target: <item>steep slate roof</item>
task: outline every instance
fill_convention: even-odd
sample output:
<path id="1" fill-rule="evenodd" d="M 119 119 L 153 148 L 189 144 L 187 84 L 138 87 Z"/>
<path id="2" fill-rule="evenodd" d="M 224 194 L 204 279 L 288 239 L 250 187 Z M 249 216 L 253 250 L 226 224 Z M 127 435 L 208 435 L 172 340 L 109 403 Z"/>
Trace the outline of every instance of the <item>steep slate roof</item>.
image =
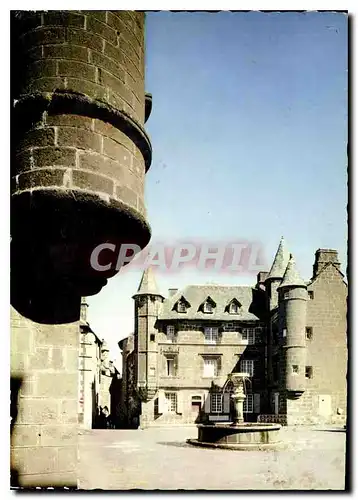
<path id="1" fill-rule="evenodd" d="M 149 267 L 144 270 L 139 287 L 136 294 L 132 297 L 140 296 L 138 295 L 144 295 L 148 294 L 162 296 L 159 292 L 152 267 Z"/>
<path id="2" fill-rule="evenodd" d="M 285 272 L 290 256 L 288 250 L 287 250 L 285 241 L 283 237 L 281 237 L 280 243 L 277 251 L 270 271 L 266 279 L 275 278 L 282 278 Z"/>
<path id="3" fill-rule="evenodd" d="M 301 286 L 306 287 L 306 285 L 304 281 L 299 274 L 297 269 L 296 267 L 296 263 L 292 255 L 293 254 L 291 254 L 289 262 L 288 262 L 286 270 L 281 283 L 278 288 L 281 288 L 289 286 Z"/>
<path id="4" fill-rule="evenodd" d="M 256 321 L 260 318 L 248 311 L 252 302 L 253 292 L 253 288 L 249 286 L 229 286 L 208 284 L 210 285 L 189 285 L 164 301 L 161 312 L 158 319 L 160 320 L 179 319 L 184 321 L 196 319 L 205 320 L 235 321 L 248 320 Z M 187 309 L 187 313 L 180 313 L 172 309 L 176 303 L 182 296 L 190 303 L 191 307 Z M 234 297 L 240 302 L 242 306 L 239 314 L 231 314 L 225 311 L 228 304 Z M 200 306 L 205 302 L 208 296 L 217 304 L 213 313 L 206 313 L 199 311 Z"/>

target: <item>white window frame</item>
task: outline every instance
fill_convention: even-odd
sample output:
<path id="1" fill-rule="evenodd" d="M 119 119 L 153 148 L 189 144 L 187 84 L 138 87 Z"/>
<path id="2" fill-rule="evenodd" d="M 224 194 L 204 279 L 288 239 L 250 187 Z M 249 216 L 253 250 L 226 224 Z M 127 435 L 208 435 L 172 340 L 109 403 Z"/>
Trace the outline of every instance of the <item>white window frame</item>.
<path id="1" fill-rule="evenodd" d="M 246 413 L 253 413 L 254 411 L 254 395 L 253 393 L 249 393 L 247 394 L 246 395 L 246 399 L 244 400 L 243 407 L 243 412 Z"/>
<path id="2" fill-rule="evenodd" d="M 166 357 L 166 376 L 169 377 L 175 377 L 177 372 L 177 363 L 176 356 L 174 355 L 169 355 L 167 356 Z M 169 366 L 173 367 L 172 368 L 172 370 L 169 369 Z M 172 371 L 172 373 L 169 372 Z"/>
<path id="3" fill-rule="evenodd" d="M 243 340 L 247 340 L 248 341 L 248 345 L 252 345 L 256 343 L 256 328 L 254 327 L 246 327 L 242 329 L 242 336 Z"/>
<path id="4" fill-rule="evenodd" d="M 169 413 L 177 413 L 177 393 L 175 392 L 165 392 L 164 397 L 165 397 L 166 407 L 166 412 Z"/>
<path id="5" fill-rule="evenodd" d="M 167 337 L 167 341 L 170 341 L 172 344 L 175 340 L 175 329 L 174 325 L 167 325 L 166 329 Z"/>
<path id="6" fill-rule="evenodd" d="M 218 342 L 219 336 L 219 332 L 218 327 L 207 327 L 204 329 L 205 343 L 208 344 L 217 344 Z"/>
<path id="7" fill-rule="evenodd" d="M 213 313 L 213 310 L 214 308 L 211 302 L 210 301 L 206 301 L 204 304 L 204 305 L 203 309 L 204 313 Z"/>
<path id="8" fill-rule="evenodd" d="M 255 368 L 255 360 L 250 359 L 240 360 L 240 371 L 243 373 L 250 373 L 248 374 L 252 377 L 254 376 Z"/>
<path id="9" fill-rule="evenodd" d="M 210 396 L 210 413 L 215 413 L 220 414 L 218 413 L 223 413 L 223 394 L 221 393 L 211 393 Z"/>
<path id="10" fill-rule="evenodd" d="M 218 364 L 219 366 L 218 358 L 214 357 L 204 357 L 203 359 L 204 363 L 203 372 L 203 377 L 206 378 L 210 378 L 217 377 L 218 375 Z M 209 366 L 213 366 L 214 368 L 211 374 L 207 372 L 209 371 L 205 369 Z"/>

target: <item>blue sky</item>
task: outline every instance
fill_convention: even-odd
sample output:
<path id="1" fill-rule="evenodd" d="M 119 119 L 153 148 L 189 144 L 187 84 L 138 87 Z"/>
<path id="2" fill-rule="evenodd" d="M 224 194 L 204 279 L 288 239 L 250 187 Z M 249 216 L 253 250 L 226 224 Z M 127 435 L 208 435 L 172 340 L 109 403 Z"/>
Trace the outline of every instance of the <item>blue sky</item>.
<path id="1" fill-rule="evenodd" d="M 146 204 L 154 242 L 178 239 L 221 241 L 247 240 L 260 242 L 268 264 L 272 260 L 282 234 L 296 259 L 298 267 L 305 279 L 311 278 L 315 249 L 320 248 L 338 249 L 343 271 L 346 267 L 347 139 L 347 18 L 344 14 L 324 13 L 177 13 L 160 12 L 146 14 L 146 89 L 153 94 L 153 112 L 146 125 L 153 147 L 153 162 L 146 179 Z M 142 273 L 138 269 L 117 274 L 97 296 L 89 297 L 89 321 L 99 337 L 108 340 L 114 358 L 120 358 L 117 342 L 133 331 L 134 295 Z M 157 280 L 163 295 L 169 287 L 181 287 L 191 283 L 255 284 L 253 276 L 235 276 L 185 269 L 177 274 L 158 274 Z"/>

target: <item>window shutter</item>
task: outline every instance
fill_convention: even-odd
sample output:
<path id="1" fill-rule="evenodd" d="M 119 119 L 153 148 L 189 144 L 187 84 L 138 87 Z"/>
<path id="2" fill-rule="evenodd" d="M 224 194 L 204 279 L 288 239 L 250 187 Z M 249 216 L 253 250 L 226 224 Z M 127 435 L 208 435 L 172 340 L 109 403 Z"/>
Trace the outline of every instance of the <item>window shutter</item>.
<path id="1" fill-rule="evenodd" d="M 254 395 L 253 408 L 254 413 L 260 413 L 260 395 L 259 393 L 255 393 Z"/>
<path id="2" fill-rule="evenodd" d="M 177 394 L 177 411 L 176 411 L 178 414 L 182 414 L 183 412 L 183 395 L 181 391 L 178 391 Z"/>
<path id="3" fill-rule="evenodd" d="M 158 396 L 158 412 L 159 414 L 163 414 L 165 411 L 165 407 L 166 403 L 165 398 L 164 391 L 160 390 Z"/>
<path id="4" fill-rule="evenodd" d="M 230 413 L 230 394 L 228 393 L 224 393 L 223 398 L 223 411 L 226 415 L 226 413 Z"/>
<path id="5" fill-rule="evenodd" d="M 209 414 L 210 413 L 211 405 L 211 395 L 212 394 L 208 393 L 205 398 L 204 407 L 204 411 Z"/>

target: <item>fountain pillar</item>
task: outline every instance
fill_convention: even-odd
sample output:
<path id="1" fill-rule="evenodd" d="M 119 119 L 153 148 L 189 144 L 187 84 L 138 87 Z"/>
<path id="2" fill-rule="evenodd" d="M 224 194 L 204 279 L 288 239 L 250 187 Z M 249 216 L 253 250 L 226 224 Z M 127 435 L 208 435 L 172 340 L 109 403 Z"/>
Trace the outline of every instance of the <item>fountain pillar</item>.
<path id="1" fill-rule="evenodd" d="M 244 423 L 244 418 L 243 405 L 246 398 L 244 387 L 244 381 L 249 378 L 250 375 L 247 373 L 233 373 L 229 375 L 229 379 L 233 382 L 234 388 L 234 392 L 231 397 L 233 399 L 235 406 L 235 415 L 233 421 L 233 425 L 241 424 Z"/>

